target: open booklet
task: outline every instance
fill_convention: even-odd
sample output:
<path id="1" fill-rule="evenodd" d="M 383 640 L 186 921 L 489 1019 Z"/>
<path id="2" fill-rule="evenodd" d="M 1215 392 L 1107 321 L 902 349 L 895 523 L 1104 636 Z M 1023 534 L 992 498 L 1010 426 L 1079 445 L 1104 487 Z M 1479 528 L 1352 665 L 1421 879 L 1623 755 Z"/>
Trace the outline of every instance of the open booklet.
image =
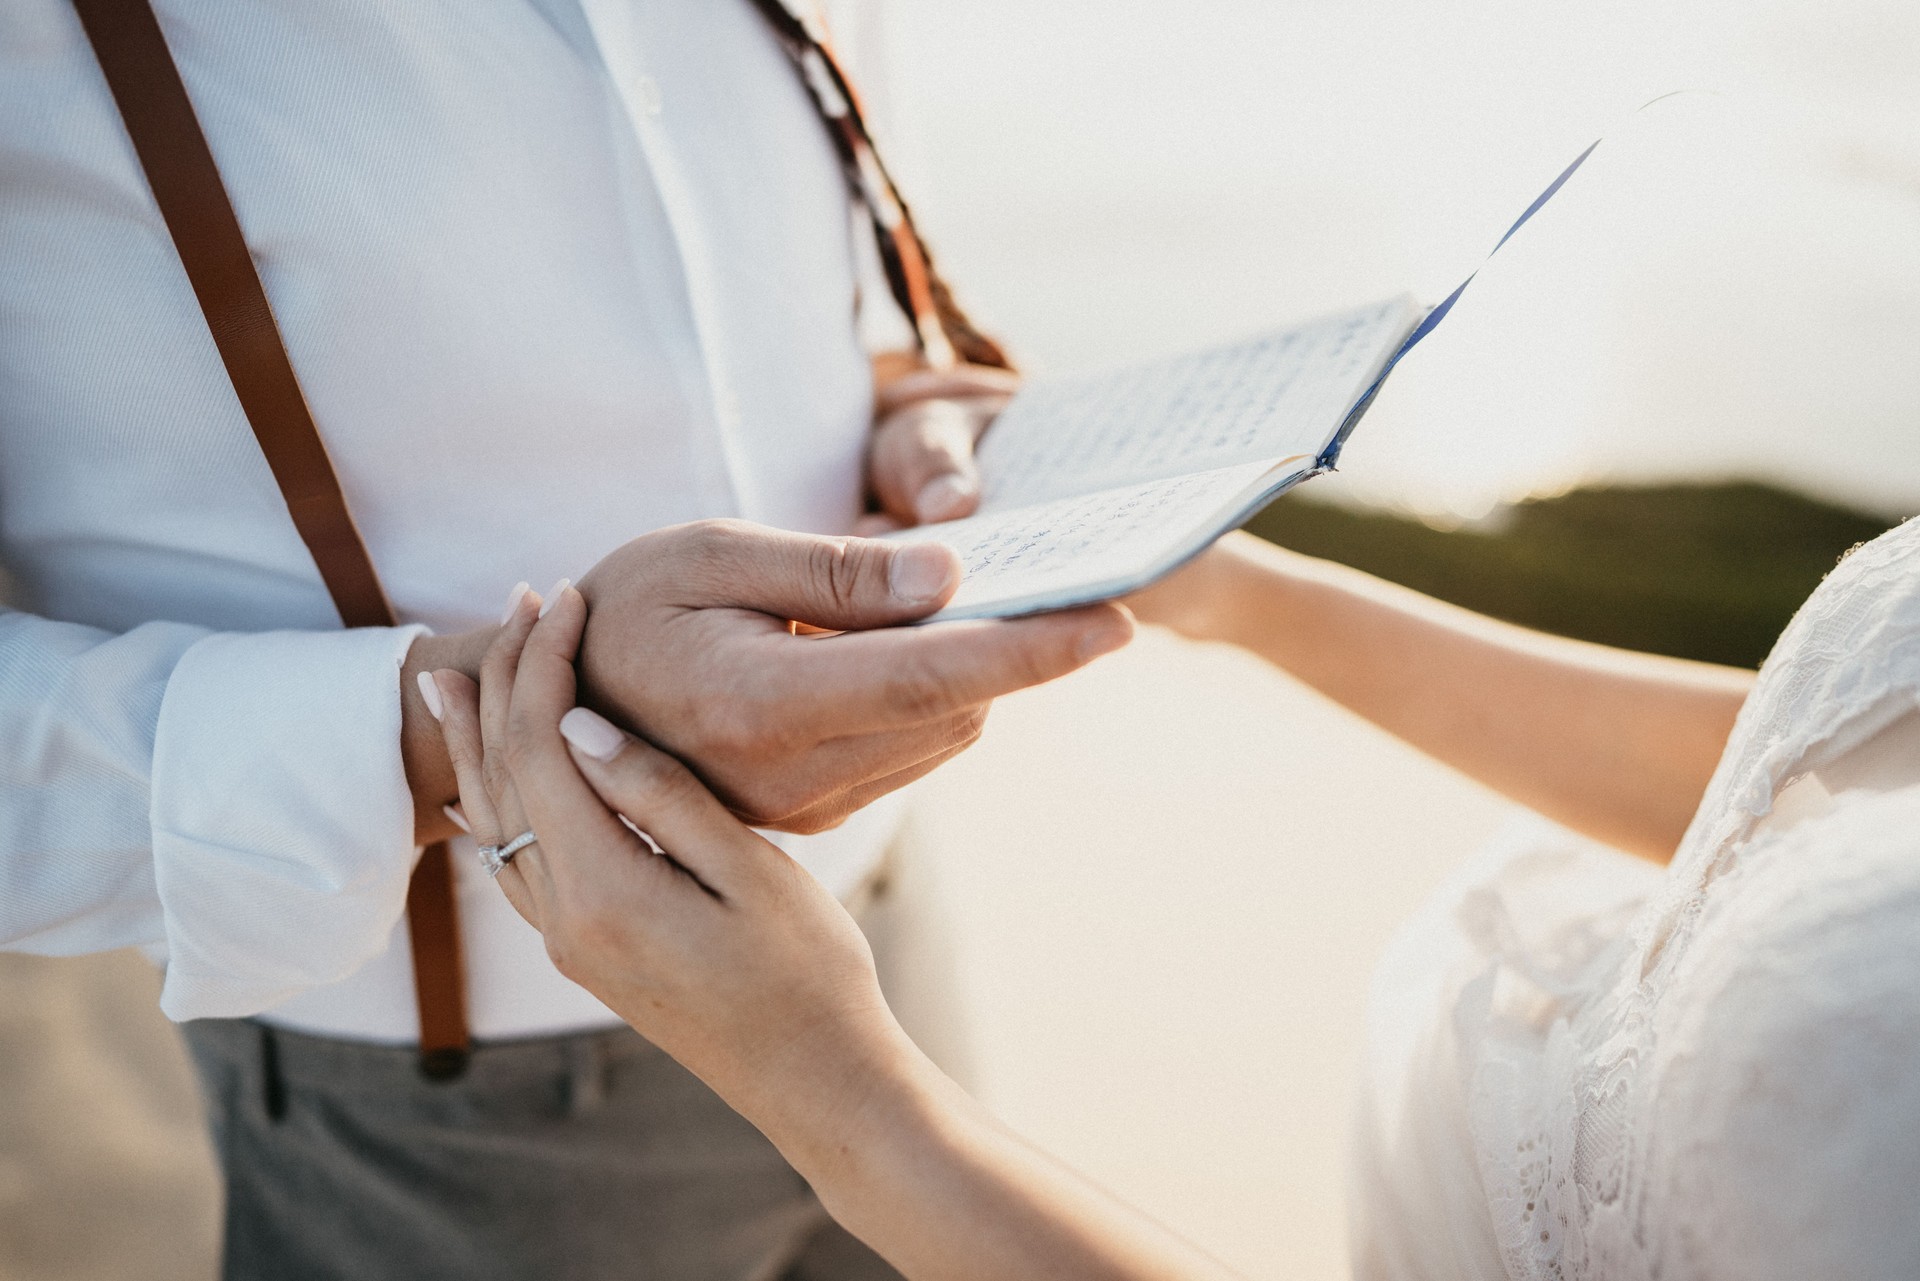
<path id="1" fill-rule="evenodd" d="M 984 439 L 978 454 L 983 489 L 980 510 L 969 518 L 887 534 L 891 539 L 942 542 L 959 554 L 966 574 L 952 602 L 925 622 L 1031 614 L 1109 599 L 1143 588 L 1183 564 L 1290 487 L 1333 468 L 1344 443 L 1399 360 L 1443 319 L 1471 281 L 1471 277 L 1431 310 L 1404 296 L 1218 348 L 1102 374 L 1033 382 L 1013 397 Z M 1557 192 L 1593 151 L 1590 146 L 1533 202 L 1496 245 L 1494 252 Z"/>
<path id="2" fill-rule="evenodd" d="M 1425 313 L 1405 296 L 1228 346 L 1102 375 L 1036 382 L 1014 397 L 983 440 L 978 456 L 982 479 L 982 505 L 974 516 L 889 536 L 942 542 L 957 551 L 967 571 L 955 598 L 930 621 L 1020 615 L 1107 599 L 1141 588 L 1183 563 L 1294 484 L 1332 466 L 1340 443 L 1363 409 L 1362 401 Z"/>

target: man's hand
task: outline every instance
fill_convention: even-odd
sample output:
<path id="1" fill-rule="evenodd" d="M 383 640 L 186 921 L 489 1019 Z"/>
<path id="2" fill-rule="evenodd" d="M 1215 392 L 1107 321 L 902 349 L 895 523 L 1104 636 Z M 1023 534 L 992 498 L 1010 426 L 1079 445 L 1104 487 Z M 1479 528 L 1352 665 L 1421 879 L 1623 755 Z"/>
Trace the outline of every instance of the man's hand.
<path id="1" fill-rule="evenodd" d="M 964 365 L 949 371 L 918 370 L 882 378 L 877 382 L 875 435 L 869 450 L 869 485 L 880 511 L 863 519 L 856 532 L 871 534 L 897 528 L 956 519 L 974 513 L 980 501 L 980 478 L 974 459 L 975 444 L 1017 388 L 1019 378 L 1008 370 Z"/>
<path id="2" fill-rule="evenodd" d="M 798 833 L 826 830 L 877 798 L 927 773 L 977 739 L 992 698 L 1058 677 L 1127 642 L 1132 619 L 1117 606 L 1102 605 L 1027 619 L 897 628 L 940 609 L 959 583 L 960 565 L 946 548 L 790 533 L 733 521 L 708 521 L 661 530 L 635 539 L 601 561 L 578 586 L 591 607 L 580 658 L 584 702 L 684 761 L 741 819 Z M 795 636 L 789 619 L 843 634 Z"/>

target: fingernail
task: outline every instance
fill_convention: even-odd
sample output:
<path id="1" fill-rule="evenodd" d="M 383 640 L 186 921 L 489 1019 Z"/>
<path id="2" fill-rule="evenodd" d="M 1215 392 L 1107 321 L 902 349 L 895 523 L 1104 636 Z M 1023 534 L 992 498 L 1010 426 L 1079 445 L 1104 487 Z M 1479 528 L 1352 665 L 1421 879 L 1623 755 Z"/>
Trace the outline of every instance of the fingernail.
<path id="1" fill-rule="evenodd" d="M 571 578 L 562 578 L 554 586 L 544 599 L 537 617 L 544 618 L 559 600 L 561 595 L 571 584 Z"/>
<path id="2" fill-rule="evenodd" d="M 1110 618 L 1091 628 L 1082 635 L 1078 647 L 1078 655 L 1081 662 L 1085 663 L 1123 647 L 1132 637 L 1133 629 L 1128 620 L 1123 617 Z"/>
<path id="3" fill-rule="evenodd" d="M 435 720 L 439 721 L 443 718 L 444 708 L 440 691 L 430 672 L 423 671 L 417 674 L 417 683 L 422 698 L 428 710 Z"/>
<path id="4" fill-rule="evenodd" d="M 957 474 L 949 473 L 935 478 L 926 484 L 915 498 L 915 509 L 920 521 L 928 523 L 938 522 L 956 517 L 977 494 L 977 488 L 971 481 Z"/>
<path id="5" fill-rule="evenodd" d="M 471 834 L 471 827 L 463 814 L 456 805 L 449 804 L 443 806 L 443 812 L 448 819 L 464 832 Z"/>
<path id="6" fill-rule="evenodd" d="M 923 604 L 940 596 L 956 578 L 955 558 L 946 548 L 937 544 L 910 544 L 896 551 L 889 568 L 889 584 L 892 594 L 899 600 L 912 605 Z"/>
<path id="7" fill-rule="evenodd" d="M 587 708 L 577 707 L 564 714 L 559 725 L 560 731 L 566 740 L 592 758 L 602 761 L 609 761 L 620 752 L 627 742 L 627 736 L 609 721 Z"/>
<path id="8" fill-rule="evenodd" d="M 524 580 L 514 586 L 510 593 L 509 602 L 501 620 L 502 626 L 511 620 L 524 597 L 530 589 L 530 584 Z"/>

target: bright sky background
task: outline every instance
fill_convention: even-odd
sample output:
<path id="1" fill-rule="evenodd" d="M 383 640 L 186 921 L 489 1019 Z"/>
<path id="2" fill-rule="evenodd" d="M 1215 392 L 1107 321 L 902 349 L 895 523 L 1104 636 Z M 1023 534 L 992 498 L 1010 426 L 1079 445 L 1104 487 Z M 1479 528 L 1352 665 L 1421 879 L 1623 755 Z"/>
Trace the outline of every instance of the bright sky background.
<path id="1" fill-rule="evenodd" d="M 949 276 L 1035 372 L 1076 370 L 1192 347 L 1410 287 L 1431 302 L 1464 275 L 1545 182 L 1596 135 L 1611 139 L 1564 195 L 1497 259 L 1446 325 L 1398 375 L 1323 490 L 1471 517 L 1499 499 L 1603 477 L 1763 475 L 1901 515 L 1920 511 L 1920 5 L 1904 0 L 1001 0 L 858 0 L 842 34 L 877 83 L 905 181 Z M 1633 116 L 1639 104 L 1673 89 L 1712 90 Z"/>

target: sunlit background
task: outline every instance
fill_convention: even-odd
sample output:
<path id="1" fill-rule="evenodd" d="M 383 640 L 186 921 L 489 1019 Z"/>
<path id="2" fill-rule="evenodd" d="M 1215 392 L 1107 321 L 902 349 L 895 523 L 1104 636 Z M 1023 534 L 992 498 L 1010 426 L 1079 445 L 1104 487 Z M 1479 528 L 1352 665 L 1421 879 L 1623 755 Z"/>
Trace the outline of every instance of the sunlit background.
<path id="1" fill-rule="evenodd" d="M 1442 514 L 1480 515 L 1492 502 L 1597 478 L 1756 475 L 1904 515 L 1920 506 L 1920 7 L 1902 0 L 1478 0 L 1470 4 L 1380 0 L 893 0 L 865 0 L 846 21 L 862 55 L 884 68 L 883 98 L 909 188 L 947 269 L 1036 372 L 1075 370 L 1219 340 L 1409 287 L 1435 301 L 1470 271 L 1530 198 L 1594 137 L 1610 139 L 1547 215 L 1495 261 L 1449 323 L 1399 377 L 1348 454 L 1342 492 Z M 1642 103 L 1677 90 L 1701 90 L 1636 117 Z"/>
<path id="2" fill-rule="evenodd" d="M 1632 503 L 1613 511 L 1600 550 L 1631 536 L 1634 561 L 1699 560 L 1701 542 L 1661 543 L 1674 512 L 1713 511 L 1719 544 L 1751 518 L 1749 562 L 1796 554 L 1816 574 L 1853 535 L 1920 510 L 1920 6 L 1905 0 L 852 0 L 833 7 L 924 227 L 961 294 L 1036 374 L 1084 370 L 1224 339 L 1407 288 L 1435 300 L 1475 267 L 1517 212 L 1587 142 L 1608 137 L 1592 164 L 1485 272 L 1448 324 L 1405 365 L 1317 496 L 1341 504 L 1348 526 L 1291 517 L 1262 528 L 1313 529 L 1333 555 L 1385 527 L 1395 548 L 1527 524 L 1503 503 L 1608 482 L 1763 480 L 1854 511 L 1796 507 L 1777 490 L 1660 491 L 1661 524 Z M 982 744 L 919 788 L 915 843 L 875 929 L 896 1000 L 914 1032 L 1010 1122 L 1257 1278 L 1344 1276 L 1341 1158 L 1369 968 L 1397 921 L 1512 811 L 1244 656 L 1150 635 L 1080 676 L 1003 702 Z M 153 980 L 133 957 L 60 964 L 0 958 L 0 1043 L 45 1051 L 0 1056 L 0 1090 L 31 1105 L 0 1109 L 0 1278 L 211 1277 L 215 1187 L 177 1049 L 152 1008 Z M 1683 608 L 1648 645 L 1704 647 L 1709 619 Z M 1809 521 L 1821 531 L 1806 548 L 1786 544 Z M 1595 561 L 1603 586 L 1628 568 Z"/>

